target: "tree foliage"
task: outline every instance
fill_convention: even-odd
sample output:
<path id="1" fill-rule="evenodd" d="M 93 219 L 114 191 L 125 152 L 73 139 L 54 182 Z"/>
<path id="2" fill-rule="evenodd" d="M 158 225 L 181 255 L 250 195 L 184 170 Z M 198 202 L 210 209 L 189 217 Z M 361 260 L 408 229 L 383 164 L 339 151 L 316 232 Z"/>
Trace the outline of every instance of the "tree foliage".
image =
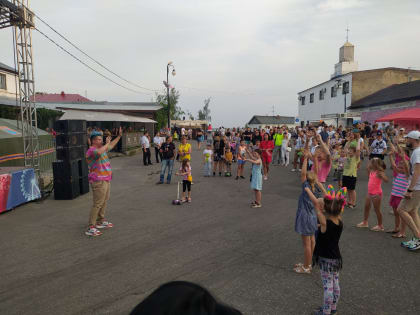
<path id="1" fill-rule="evenodd" d="M 167 95 L 166 90 L 162 93 L 156 93 L 155 102 L 161 105 L 163 107 L 157 111 L 156 115 L 156 119 L 158 123 L 158 129 L 160 129 L 167 126 L 168 123 L 167 118 L 168 106 L 167 99 L 168 99 Z M 174 88 L 170 89 L 170 94 L 169 98 L 170 102 L 170 120 L 180 120 L 185 113 L 181 108 L 182 107 L 177 106 L 180 95 L 178 91 Z"/>
<path id="2" fill-rule="evenodd" d="M 211 112 L 209 106 L 211 98 L 210 97 L 204 100 L 204 104 L 203 109 L 200 109 L 198 113 L 198 119 L 200 120 L 204 120 L 211 121 L 211 117 L 210 114 Z"/>

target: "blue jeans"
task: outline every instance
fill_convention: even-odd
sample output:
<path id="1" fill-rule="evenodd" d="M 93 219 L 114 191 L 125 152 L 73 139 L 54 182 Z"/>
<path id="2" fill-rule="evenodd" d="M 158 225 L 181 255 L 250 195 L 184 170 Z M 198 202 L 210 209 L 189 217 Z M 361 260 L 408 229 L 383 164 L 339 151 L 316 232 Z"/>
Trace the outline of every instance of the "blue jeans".
<path id="1" fill-rule="evenodd" d="M 204 168 L 204 176 L 211 176 L 212 168 L 212 163 L 211 161 L 207 161 L 206 163 L 205 161 Z"/>
<path id="2" fill-rule="evenodd" d="M 161 165 L 160 182 L 164 182 L 165 173 L 167 168 L 168 168 L 167 182 L 170 183 L 174 164 L 174 160 L 172 159 L 163 159 Z"/>

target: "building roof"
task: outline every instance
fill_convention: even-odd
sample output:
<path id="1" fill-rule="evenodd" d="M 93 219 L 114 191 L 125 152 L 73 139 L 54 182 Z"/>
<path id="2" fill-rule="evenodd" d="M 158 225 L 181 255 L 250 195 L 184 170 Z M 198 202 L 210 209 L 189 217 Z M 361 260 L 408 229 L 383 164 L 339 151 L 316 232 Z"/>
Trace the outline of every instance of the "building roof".
<path id="1" fill-rule="evenodd" d="M 99 112 L 95 111 L 77 110 L 65 110 L 65 112 L 60 118 L 60 120 L 75 120 L 98 121 L 106 121 L 129 122 L 153 123 L 157 123 L 154 120 L 142 117 L 127 115 L 119 113 Z"/>
<path id="2" fill-rule="evenodd" d="M 17 72 L 14 68 L 7 66 L 7 65 L 0 62 L 0 70 L 2 70 L 16 74 Z"/>
<path id="3" fill-rule="evenodd" d="M 35 101 L 37 102 L 44 103 L 88 103 L 92 102 L 91 100 L 78 94 L 67 94 L 64 92 L 62 92 L 58 94 L 40 93 L 36 93 L 35 97 Z"/>
<path id="4" fill-rule="evenodd" d="M 162 108 L 162 106 L 154 102 L 121 103 L 115 102 L 101 102 L 79 103 L 54 103 L 36 102 L 36 108 L 44 108 L 54 110 L 64 110 L 66 109 L 83 110 L 114 111 L 156 111 Z M 15 99 L 7 98 L 0 97 L 0 104 L 12 106 L 18 106 Z"/>
<path id="5" fill-rule="evenodd" d="M 359 100 L 353 103 L 349 108 L 352 109 L 356 109 L 382 105 L 402 102 L 420 99 L 420 80 L 417 80 L 409 82 L 400 84 L 395 84 L 383 89 L 378 91 Z"/>
<path id="6" fill-rule="evenodd" d="M 306 89 L 299 92 L 297 93 L 300 94 L 309 90 L 315 88 L 324 84 L 331 81 L 335 81 L 339 79 L 341 77 L 355 73 L 361 73 L 379 71 L 391 71 L 389 70 L 398 71 L 402 71 L 407 72 L 407 68 L 387 67 L 386 68 L 382 68 L 363 70 L 355 71 L 351 72 L 341 75 L 335 77 Z M 409 72 L 412 73 L 420 73 L 420 70 L 416 70 L 410 69 Z"/>
<path id="7" fill-rule="evenodd" d="M 285 116 L 262 116 L 254 115 L 248 123 L 250 126 L 250 124 L 269 125 L 295 124 L 295 117 Z"/>

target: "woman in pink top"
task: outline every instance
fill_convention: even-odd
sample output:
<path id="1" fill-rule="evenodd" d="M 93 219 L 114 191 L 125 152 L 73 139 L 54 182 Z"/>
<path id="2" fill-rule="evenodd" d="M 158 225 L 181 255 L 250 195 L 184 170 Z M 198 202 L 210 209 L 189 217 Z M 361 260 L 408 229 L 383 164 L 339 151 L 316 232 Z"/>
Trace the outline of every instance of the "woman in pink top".
<path id="1" fill-rule="evenodd" d="M 365 201 L 364 218 L 362 222 L 356 225 L 360 228 L 369 228 L 368 221 L 371 205 L 372 203 L 377 217 L 378 224 L 370 229 L 373 231 L 384 231 L 384 226 L 383 226 L 381 209 L 382 191 L 382 181 L 388 181 L 388 179 L 384 172 L 386 167 L 383 161 L 376 157 L 369 161 L 368 170 L 369 175 L 368 188 L 368 193 Z"/>
<path id="2" fill-rule="evenodd" d="M 324 143 L 319 133 L 316 137 L 319 144 L 314 154 L 313 161 L 314 159 L 314 170 L 317 175 L 319 183 L 325 183 L 331 169 L 332 163 L 332 157 L 327 145 Z"/>

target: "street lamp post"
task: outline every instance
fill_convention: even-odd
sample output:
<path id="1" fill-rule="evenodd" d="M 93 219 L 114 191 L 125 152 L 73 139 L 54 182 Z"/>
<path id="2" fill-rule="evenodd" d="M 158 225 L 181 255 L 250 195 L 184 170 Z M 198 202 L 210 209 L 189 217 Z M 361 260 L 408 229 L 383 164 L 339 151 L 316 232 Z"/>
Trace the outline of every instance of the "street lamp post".
<path id="1" fill-rule="evenodd" d="M 172 75 L 175 76 L 176 74 L 176 72 L 172 62 L 171 60 L 167 65 L 167 80 L 165 86 L 166 84 L 167 90 L 167 103 L 168 109 L 167 109 L 168 127 L 169 133 L 171 132 L 170 117 L 170 94 L 169 75 L 169 71 L 171 67 L 172 69 Z"/>

